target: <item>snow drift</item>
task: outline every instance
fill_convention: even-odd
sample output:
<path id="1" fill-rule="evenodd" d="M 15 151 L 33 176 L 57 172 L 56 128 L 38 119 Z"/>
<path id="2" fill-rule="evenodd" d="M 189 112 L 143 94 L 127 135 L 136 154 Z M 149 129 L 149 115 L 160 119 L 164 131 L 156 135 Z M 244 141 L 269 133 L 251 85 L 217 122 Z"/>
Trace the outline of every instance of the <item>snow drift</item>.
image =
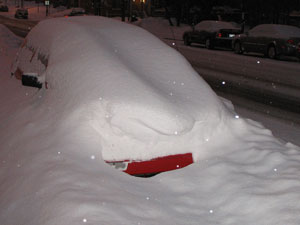
<path id="1" fill-rule="evenodd" d="M 275 139 L 270 132 L 256 122 L 239 118 L 234 112 L 230 103 L 224 99 L 225 106 L 183 58 L 146 32 L 108 19 L 83 17 L 71 19 L 58 19 L 41 23 L 59 34 L 53 37 L 57 42 L 48 42 L 53 32 L 31 38 L 41 39 L 40 51 L 49 58 L 47 68 L 43 71 L 50 88 L 40 90 L 22 86 L 20 82 L 9 75 L 9 62 L 20 40 L 7 37 L 13 35 L 1 26 L 0 47 L 9 53 L 1 55 L 0 80 L 0 108 L 0 220 L 3 225 L 115 224 L 241 224 L 245 225 L 262 224 L 284 224 L 297 225 L 300 220 L 299 212 L 300 182 L 298 178 L 300 161 L 299 147 Z M 118 172 L 104 163 L 101 157 L 118 157 L 126 152 L 136 157 L 146 157 L 172 151 L 192 151 L 197 162 L 183 169 L 161 174 L 149 179 L 136 178 Z M 20 65 L 25 70 L 29 63 L 18 57 L 15 65 Z M 141 50 L 146 46 L 151 47 L 147 53 Z M 136 31 L 140 34 L 134 38 L 131 33 Z M 62 30 L 68 26 L 71 30 Z M 30 47 L 30 35 L 27 40 Z M 8 46 L 8 40 L 14 44 Z M 40 65 L 37 59 L 31 59 Z M 119 37 L 121 42 L 114 42 Z"/>

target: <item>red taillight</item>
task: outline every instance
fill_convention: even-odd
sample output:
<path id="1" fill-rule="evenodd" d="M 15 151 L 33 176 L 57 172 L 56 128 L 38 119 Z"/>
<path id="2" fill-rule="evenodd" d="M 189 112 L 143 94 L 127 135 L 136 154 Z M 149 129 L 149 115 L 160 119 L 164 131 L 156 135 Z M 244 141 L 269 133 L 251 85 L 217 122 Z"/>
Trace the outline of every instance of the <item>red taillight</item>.
<path id="1" fill-rule="evenodd" d="M 286 42 L 289 44 L 294 44 L 294 40 L 290 39 Z"/>
<path id="2" fill-rule="evenodd" d="M 217 36 L 218 37 L 222 37 L 222 33 L 218 33 Z"/>

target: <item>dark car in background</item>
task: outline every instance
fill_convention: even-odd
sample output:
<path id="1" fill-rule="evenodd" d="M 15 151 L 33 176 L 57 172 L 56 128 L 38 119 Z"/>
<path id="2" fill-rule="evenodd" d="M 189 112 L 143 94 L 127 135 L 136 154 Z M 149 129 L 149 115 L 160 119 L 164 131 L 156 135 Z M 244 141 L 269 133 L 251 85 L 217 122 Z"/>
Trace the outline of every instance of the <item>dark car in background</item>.
<path id="1" fill-rule="evenodd" d="M 17 9 L 15 13 L 15 18 L 22 19 L 28 19 L 28 10 L 23 8 L 19 8 L 21 9 Z"/>
<path id="2" fill-rule="evenodd" d="M 82 8 L 73 8 L 69 15 L 67 16 L 81 16 L 86 15 L 86 11 Z"/>
<path id="3" fill-rule="evenodd" d="M 261 24 L 248 31 L 243 34 L 238 35 L 234 38 L 233 43 L 233 48 L 235 53 L 240 54 L 247 52 L 261 53 L 270 58 L 273 59 L 279 58 L 281 56 L 299 56 L 298 50 L 299 52 L 300 34 L 300 29 L 294 26 L 274 24 Z"/>
<path id="4" fill-rule="evenodd" d="M 218 47 L 230 48 L 231 50 L 232 44 L 232 40 L 236 35 L 241 33 L 241 29 L 237 24 L 229 22 L 219 21 L 206 20 L 199 23 L 190 31 L 185 32 L 183 35 L 184 45 L 190 45 L 193 43 L 203 44 L 206 48 L 211 49 Z"/>
<path id="5" fill-rule="evenodd" d="M 0 12 L 8 12 L 9 10 L 7 5 L 0 5 Z"/>
<path id="6" fill-rule="evenodd" d="M 300 41 L 297 46 L 297 50 L 296 51 L 297 53 L 296 54 L 299 59 L 300 59 Z"/>

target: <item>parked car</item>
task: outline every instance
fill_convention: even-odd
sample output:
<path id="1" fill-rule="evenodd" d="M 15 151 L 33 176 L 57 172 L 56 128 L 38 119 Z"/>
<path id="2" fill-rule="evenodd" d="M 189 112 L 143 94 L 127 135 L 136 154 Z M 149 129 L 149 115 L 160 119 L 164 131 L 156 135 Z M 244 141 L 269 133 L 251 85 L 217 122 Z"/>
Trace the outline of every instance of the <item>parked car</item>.
<path id="1" fill-rule="evenodd" d="M 297 56 L 297 46 L 300 41 L 300 29 L 294 26 L 274 24 L 262 24 L 255 27 L 249 31 L 242 34 L 236 36 L 233 41 L 233 48 L 235 53 L 240 54 L 247 52 L 261 53 L 268 57 L 272 59 L 276 59 L 280 56 Z"/>
<path id="2" fill-rule="evenodd" d="M 67 16 L 82 16 L 86 14 L 86 11 L 82 8 L 73 8 L 69 15 Z"/>
<path id="3" fill-rule="evenodd" d="M 24 8 L 19 8 L 21 9 L 17 9 L 15 13 L 15 18 L 22 19 L 28 19 L 28 10 Z"/>
<path id="4" fill-rule="evenodd" d="M 296 53 L 298 58 L 300 59 L 300 41 L 297 46 L 297 50 L 296 51 L 298 52 Z"/>
<path id="5" fill-rule="evenodd" d="M 9 10 L 7 5 L 0 5 L 0 12 L 8 12 Z"/>
<path id="6" fill-rule="evenodd" d="M 88 115 L 92 116 L 91 125 L 99 137 L 98 148 L 105 162 L 126 173 L 137 176 L 149 176 L 162 172 L 182 168 L 194 162 L 195 155 L 204 150 L 209 137 L 215 133 L 215 128 L 223 119 L 219 112 L 225 112 L 224 106 L 216 95 L 193 69 L 183 56 L 148 32 L 136 26 L 103 17 L 85 16 L 79 17 L 57 18 L 41 21 L 30 31 L 18 53 L 12 68 L 12 73 L 16 78 L 21 80 L 23 85 L 38 88 L 41 92 L 50 97 L 63 95 L 66 101 L 78 102 L 74 108 L 75 115 L 83 109 L 89 109 Z M 63 103 L 58 99 L 59 104 Z"/>
<path id="7" fill-rule="evenodd" d="M 233 39 L 236 35 L 241 33 L 241 28 L 237 24 L 228 22 L 207 20 L 199 23 L 190 31 L 185 32 L 183 35 L 184 45 L 190 45 L 194 43 L 204 44 L 206 48 L 211 49 L 215 47 L 220 47 L 231 48 Z"/>

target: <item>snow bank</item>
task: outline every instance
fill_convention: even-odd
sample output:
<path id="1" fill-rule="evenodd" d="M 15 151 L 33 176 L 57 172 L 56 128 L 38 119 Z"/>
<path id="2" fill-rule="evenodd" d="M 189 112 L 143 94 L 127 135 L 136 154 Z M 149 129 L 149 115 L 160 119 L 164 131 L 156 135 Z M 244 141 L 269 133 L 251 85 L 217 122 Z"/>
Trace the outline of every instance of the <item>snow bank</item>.
<path id="1" fill-rule="evenodd" d="M 92 30 L 92 35 L 85 36 L 79 23 L 85 24 L 89 19 L 79 20 L 75 19 L 70 21 L 70 27 L 77 32 L 71 49 L 65 49 L 65 45 L 70 47 L 70 34 L 62 32 L 55 47 L 49 42 L 50 49 L 58 48 L 54 58 L 50 56 L 46 76 L 51 88 L 39 90 L 22 86 L 19 81 L 9 76 L 7 62 L 12 60 L 11 56 L 16 50 L 19 40 L 9 48 L 3 40 L 12 34 L 1 28 L 1 37 L 0 46 L 10 50 L 8 55 L 1 54 L 0 81 L 0 113 L 0 220 L 3 225 L 117 224 L 241 224 L 245 225 L 262 224 L 284 224 L 297 225 L 300 220 L 298 200 L 300 196 L 299 187 L 300 151 L 299 147 L 276 140 L 270 132 L 254 121 L 242 119 L 235 115 L 229 102 L 225 101 L 226 108 L 221 102 L 182 58 L 153 37 L 143 40 L 148 33 L 138 30 L 141 36 L 135 37 L 134 43 L 143 49 L 143 43 L 159 47 L 152 49 L 164 56 L 163 67 L 159 70 L 160 58 L 153 58 L 151 48 L 148 54 L 141 54 L 142 50 L 137 49 L 136 53 L 125 52 L 124 45 L 113 41 L 112 37 L 119 35 L 117 31 L 110 33 Z M 136 144 L 130 132 L 142 131 L 138 125 L 129 131 L 121 131 L 129 126 L 128 115 L 140 116 L 146 113 L 158 128 L 146 130 L 147 134 L 157 133 L 157 137 L 165 137 L 172 147 L 172 141 L 191 147 L 199 161 L 186 168 L 158 175 L 150 179 L 142 179 L 128 176 L 110 167 L 103 162 L 101 153 L 109 143 L 105 143 L 104 139 L 112 138 L 112 143 L 119 137 Z M 96 41 L 100 38 L 106 37 L 112 42 L 101 42 L 104 46 L 91 45 L 92 40 Z M 134 133 L 140 139 L 144 138 L 146 143 L 149 136 Z M 63 21 L 56 19 L 58 32 Z M 122 31 L 123 26 L 116 22 L 114 27 Z M 130 26 L 125 28 L 133 32 L 136 28 Z M 166 76 L 154 73 L 158 71 L 164 71 Z M 173 133 L 175 128 L 186 133 Z M 125 118 L 123 122 L 117 115 L 119 113 Z M 139 152 L 145 144 L 141 141 Z M 97 63 L 97 68 L 88 66 Z M 188 132 L 193 135 L 187 139 Z M 143 64 L 139 67 L 136 61 Z"/>

